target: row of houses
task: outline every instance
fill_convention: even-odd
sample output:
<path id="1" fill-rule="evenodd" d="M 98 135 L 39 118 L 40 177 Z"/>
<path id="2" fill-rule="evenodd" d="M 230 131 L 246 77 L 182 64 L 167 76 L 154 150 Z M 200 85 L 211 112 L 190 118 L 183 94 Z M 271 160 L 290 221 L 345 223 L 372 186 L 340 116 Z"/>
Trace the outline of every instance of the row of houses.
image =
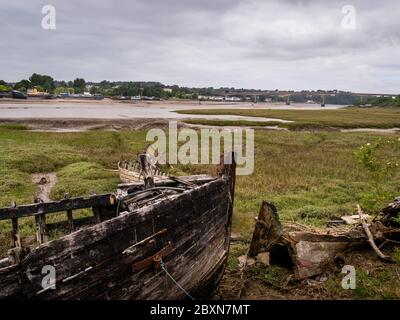
<path id="1" fill-rule="evenodd" d="M 205 101 L 216 101 L 223 102 L 221 101 L 237 102 L 242 101 L 242 99 L 241 97 L 233 96 L 213 96 L 199 95 L 198 98 L 198 100 Z"/>

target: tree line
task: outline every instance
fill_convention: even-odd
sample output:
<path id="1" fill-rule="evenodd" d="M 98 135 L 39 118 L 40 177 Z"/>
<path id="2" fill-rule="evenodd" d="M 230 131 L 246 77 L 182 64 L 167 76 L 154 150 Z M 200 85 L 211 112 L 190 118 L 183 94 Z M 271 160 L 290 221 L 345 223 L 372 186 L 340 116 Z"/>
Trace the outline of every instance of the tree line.
<path id="1" fill-rule="evenodd" d="M 382 107 L 400 107 L 400 94 L 399 96 L 393 97 L 372 97 L 368 99 L 357 99 L 354 103 L 355 106 L 359 106 L 368 105 Z"/>
<path id="2" fill-rule="evenodd" d="M 36 88 L 40 92 L 44 92 L 52 94 L 57 94 L 62 92 L 77 93 L 83 93 L 86 87 L 86 83 L 84 79 L 78 78 L 73 81 L 66 82 L 64 81 L 55 81 L 52 77 L 48 75 L 43 75 L 34 73 L 27 79 L 23 79 L 18 82 L 14 84 L 7 84 L 4 80 L 0 80 L 0 92 L 5 92 L 9 91 L 14 90 L 25 92 L 30 89 Z"/>
<path id="3" fill-rule="evenodd" d="M 278 93 L 266 93 L 260 90 L 250 89 L 238 89 L 226 87 L 217 88 L 209 87 L 202 88 L 186 87 L 182 87 L 177 85 L 167 86 L 159 82 L 145 81 L 110 81 L 104 80 L 100 82 L 88 82 L 81 78 L 77 78 L 72 81 L 64 81 L 54 80 L 52 76 L 33 73 L 28 79 L 24 79 L 16 83 L 10 84 L 0 79 L 0 92 L 8 92 L 14 90 L 25 92 L 29 89 L 35 88 L 40 92 L 46 92 L 50 94 L 59 95 L 63 93 L 74 94 L 81 94 L 87 91 L 93 94 L 101 95 L 107 97 L 122 97 L 145 96 L 163 99 L 173 98 L 188 99 L 196 99 L 200 96 L 215 96 L 234 95 L 246 101 L 246 92 L 252 92 L 252 101 L 262 102 L 266 101 L 277 102 L 283 102 L 287 101 L 287 96 L 283 96 Z M 328 104 L 354 105 L 371 104 L 375 106 L 384 106 L 391 105 L 400 106 L 400 97 L 393 99 L 390 97 L 378 97 L 365 100 L 355 94 L 344 94 L 339 92 L 334 95 L 325 95 L 325 103 Z M 292 102 L 304 103 L 310 100 L 316 103 L 322 103 L 322 97 L 319 91 L 314 94 L 307 92 L 299 92 L 290 95 L 289 100 Z"/>

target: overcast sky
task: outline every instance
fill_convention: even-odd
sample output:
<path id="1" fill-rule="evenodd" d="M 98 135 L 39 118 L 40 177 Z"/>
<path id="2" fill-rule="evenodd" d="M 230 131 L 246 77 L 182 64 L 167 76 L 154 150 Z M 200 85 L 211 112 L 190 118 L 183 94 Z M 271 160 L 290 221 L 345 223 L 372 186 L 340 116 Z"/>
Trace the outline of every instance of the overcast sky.
<path id="1" fill-rule="evenodd" d="M 114 80 L 151 81 L 188 86 L 202 86 L 272 89 L 336 89 L 362 92 L 400 93 L 400 0 L 325 1 L 309 0 L 180 0 L 129 0 L 124 1 L 106 0 L 61 0 L 57 1 L 51 0 L 0 0 L 0 79 L 15 81 L 28 77 L 34 72 L 48 74 L 59 80 L 68 80 L 83 76 L 88 81 Z M 43 5 L 53 5 L 56 10 L 56 30 L 44 30 L 40 24 L 44 16 L 41 12 Z M 349 15 L 342 12 L 343 5 L 352 5 L 356 10 L 355 29 L 349 29 Z M 345 16 L 345 27 L 341 24 Z"/>

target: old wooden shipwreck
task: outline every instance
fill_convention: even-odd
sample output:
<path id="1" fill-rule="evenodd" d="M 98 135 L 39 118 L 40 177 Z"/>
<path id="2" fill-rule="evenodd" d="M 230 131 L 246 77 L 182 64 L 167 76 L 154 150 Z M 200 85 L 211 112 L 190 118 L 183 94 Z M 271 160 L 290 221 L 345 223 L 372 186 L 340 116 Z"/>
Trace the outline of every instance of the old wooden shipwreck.
<path id="1" fill-rule="evenodd" d="M 118 194 L 95 195 L 87 198 L 79 198 L 0 209 L 0 220 L 12 220 L 12 248 L 5 259 L 0 260 L 0 299 L 180 299 L 188 297 L 200 298 L 207 297 L 216 286 L 222 276 L 228 255 L 235 181 L 235 164 L 221 161 L 219 177 L 204 176 L 168 177 L 155 181 L 144 171 L 144 183 L 125 184 Z M 18 223 L 20 218 L 34 216 L 36 220 L 38 247 L 32 249 L 21 245 Z M 73 210 L 92 208 L 94 216 L 78 219 L 73 219 Z M 68 234 L 48 242 L 48 231 L 56 228 L 64 228 Z M 55 223 L 46 223 L 46 216 L 55 213 L 65 214 L 66 220 Z M 55 272 L 55 281 L 46 286 L 47 273 L 52 267 Z"/>

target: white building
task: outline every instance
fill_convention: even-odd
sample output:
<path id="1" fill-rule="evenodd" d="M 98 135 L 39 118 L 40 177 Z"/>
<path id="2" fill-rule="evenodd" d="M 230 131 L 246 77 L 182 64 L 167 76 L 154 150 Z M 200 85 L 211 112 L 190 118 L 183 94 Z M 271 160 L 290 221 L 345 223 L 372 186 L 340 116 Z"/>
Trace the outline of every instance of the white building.
<path id="1" fill-rule="evenodd" d="M 232 96 L 225 96 L 225 101 L 233 102 L 237 102 L 241 101 L 241 98 L 240 97 Z"/>

